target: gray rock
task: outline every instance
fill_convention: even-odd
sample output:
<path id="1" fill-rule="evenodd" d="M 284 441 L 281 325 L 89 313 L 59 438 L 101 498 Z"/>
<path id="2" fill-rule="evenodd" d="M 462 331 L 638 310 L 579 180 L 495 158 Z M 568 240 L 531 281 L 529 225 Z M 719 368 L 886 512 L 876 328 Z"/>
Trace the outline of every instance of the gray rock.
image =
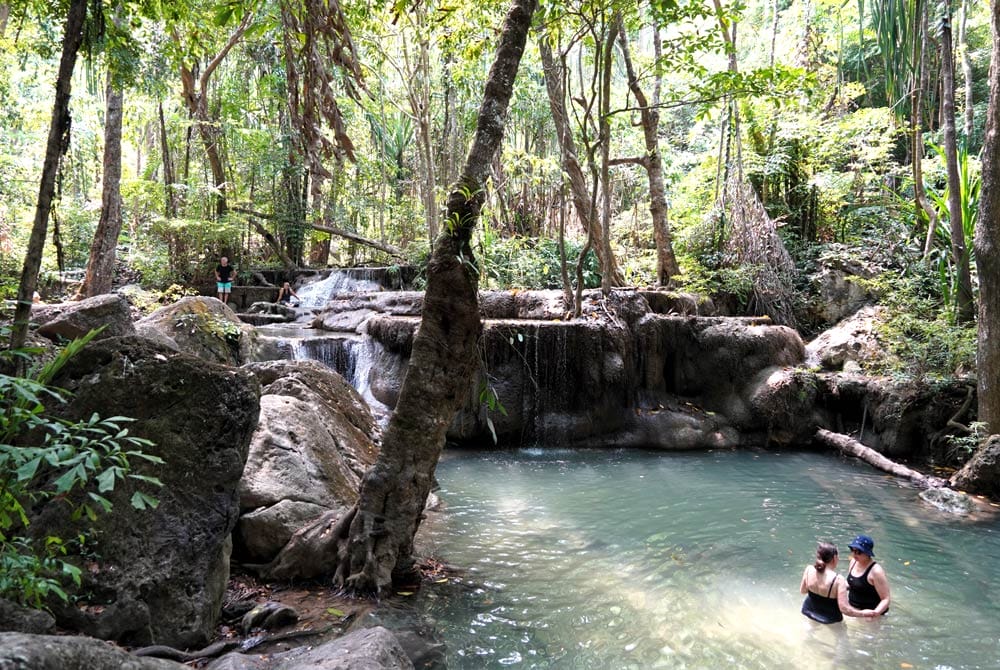
<path id="1" fill-rule="evenodd" d="M 806 346 L 807 364 L 832 371 L 855 369 L 884 357 L 885 353 L 877 338 L 876 329 L 879 323 L 885 320 L 886 312 L 884 308 L 876 306 L 868 306 L 859 310 L 850 317 L 840 322 L 817 337 Z"/>
<path id="2" fill-rule="evenodd" d="M 973 504 L 968 495 L 962 493 L 951 489 L 939 487 L 922 490 L 918 496 L 924 501 L 943 512 L 957 516 L 965 516 L 972 512 L 973 508 Z"/>
<path id="3" fill-rule="evenodd" d="M 47 612 L 41 610 L 27 608 L 5 599 L 0 599 L 0 631 L 7 631 L 36 634 L 44 634 L 50 632 L 55 627 L 55 619 Z"/>
<path id="4" fill-rule="evenodd" d="M 37 333 L 53 341 L 76 339 L 99 327 L 106 327 L 97 337 L 104 338 L 134 334 L 136 332 L 128 302 L 124 297 L 116 294 L 106 294 L 74 302 L 70 302 L 34 307 L 32 311 L 32 320 L 40 324 Z"/>
<path id="5" fill-rule="evenodd" d="M 242 514 L 237 527 L 239 553 L 252 561 L 267 561 L 274 557 L 288 543 L 295 531 L 327 512 L 329 508 L 313 503 L 290 500 L 281 500 L 269 506 L 265 506 Z"/>
<path id="6" fill-rule="evenodd" d="M 413 665 L 393 633 L 382 627 L 373 627 L 352 632 L 340 638 L 314 647 L 301 647 L 284 652 L 272 654 L 263 657 L 238 653 L 230 653 L 210 663 L 205 670 L 413 670 Z"/>
<path id="7" fill-rule="evenodd" d="M 159 309 L 135 324 L 136 331 L 141 335 L 167 345 L 176 350 L 188 353 L 210 362 L 231 365 L 240 365 L 254 359 L 257 335 L 253 327 L 241 321 L 233 310 L 215 298 L 196 296 L 183 298 L 175 303 Z"/>
<path id="8" fill-rule="evenodd" d="M 872 299 L 872 294 L 857 281 L 858 277 L 865 278 L 873 275 L 859 267 L 840 267 L 826 266 L 813 275 L 810 279 L 818 295 L 815 301 L 817 306 L 815 310 L 816 316 L 826 323 L 834 323 L 851 315 Z"/>
<path id="9" fill-rule="evenodd" d="M 240 626 L 243 633 L 247 634 L 256 629 L 262 629 L 271 630 L 293 624 L 298 621 L 299 616 L 296 610 L 281 603 L 272 601 L 268 601 L 257 605 L 243 616 Z"/>
<path id="10" fill-rule="evenodd" d="M 180 648 L 200 647 L 213 635 L 228 577 L 231 534 L 238 516 L 237 488 L 258 416 L 259 386 L 251 374 L 171 351 L 143 338 L 136 336 L 95 341 L 70 360 L 53 382 L 74 395 L 58 414 L 73 420 L 93 415 L 134 417 L 137 421 L 127 426 L 131 434 L 150 439 L 156 444 L 143 450 L 166 461 L 161 467 L 132 458 L 136 473 L 160 478 L 163 488 L 146 490 L 161 501 L 156 509 L 136 510 L 128 502 L 135 487 L 134 479 L 118 485 L 109 497 L 114 504 L 113 514 L 98 515 L 89 551 L 100 558 L 88 559 L 75 604 L 52 607 L 60 624 L 100 638 L 120 640 L 139 645 L 164 644 Z M 67 505 L 56 503 L 45 506 L 31 525 L 32 530 L 69 538 L 79 532 L 79 524 L 67 518 Z"/>
<path id="11" fill-rule="evenodd" d="M 315 670 L 410 670 L 414 667 L 395 637 L 390 631 L 382 627 L 375 627 L 352 632 L 341 638 L 310 649 L 304 647 L 275 655 L 276 663 L 272 666 L 273 670 L 302 670 L 307 668 Z"/>
<path id="12" fill-rule="evenodd" d="M 275 361 L 250 365 L 245 368 L 257 375 L 263 386 L 259 424 L 251 442 L 247 465 L 240 484 L 241 506 L 244 512 L 237 531 L 250 561 L 263 562 L 273 559 L 297 531 L 329 511 L 341 513 L 355 502 L 361 477 L 376 459 L 378 431 L 368 407 L 353 388 L 337 373 L 315 362 L 303 361 Z"/>
<path id="13" fill-rule="evenodd" d="M 73 636 L 51 636 L 14 633 L 0 633 L 0 670 L 185 670 L 189 667 L 173 661 L 155 658 L 133 656 L 121 649 L 92 638 Z"/>
<path id="14" fill-rule="evenodd" d="M 951 484 L 957 488 L 973 493 L 985 494 L 994 498 L 1000 498 L 1000 435 L 991 435 L 986 442 L 980 447 L 969 461 L 952 477 Z"/>

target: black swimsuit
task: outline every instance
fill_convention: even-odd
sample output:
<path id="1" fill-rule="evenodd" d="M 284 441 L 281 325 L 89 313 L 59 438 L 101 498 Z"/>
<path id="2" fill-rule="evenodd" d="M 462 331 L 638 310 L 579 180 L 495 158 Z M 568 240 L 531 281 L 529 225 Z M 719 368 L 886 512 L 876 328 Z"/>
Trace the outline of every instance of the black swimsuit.
<path id="1" fill-rule="evenodd" d="M 830 597 L 833 588 L 836 583 L 836 577 L 831 583 L 828 592 L 825 596 L 808 591 L 801 610 L 802 614 L 820 623 L 827 624 L 839 622 L 843 620 L 843 616 L 839 608 L 836 598 Z"/>
<path id="2" fill-rule="evenodd" d="M 875 587 L 868 582 L 868 576 L 875 564 L 874 560 L 861 576 L 854 576 L 849 569 L 847 579 L 849 590 L 849 601 L 852 606 L 859 609 L 875 609 L 882 600 Z M 852 561 L 851 570 L 855 563 Z"/>

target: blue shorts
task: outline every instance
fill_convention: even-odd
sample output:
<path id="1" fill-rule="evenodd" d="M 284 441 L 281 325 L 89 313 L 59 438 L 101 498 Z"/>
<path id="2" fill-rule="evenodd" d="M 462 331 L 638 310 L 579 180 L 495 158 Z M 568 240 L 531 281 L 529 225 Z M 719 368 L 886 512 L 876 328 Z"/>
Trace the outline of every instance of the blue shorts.
<path id="1" fill-rule="evenodd" d="M 231 293 L 232 281 L 227 282 L 217 282 L 217 293 Z"/>

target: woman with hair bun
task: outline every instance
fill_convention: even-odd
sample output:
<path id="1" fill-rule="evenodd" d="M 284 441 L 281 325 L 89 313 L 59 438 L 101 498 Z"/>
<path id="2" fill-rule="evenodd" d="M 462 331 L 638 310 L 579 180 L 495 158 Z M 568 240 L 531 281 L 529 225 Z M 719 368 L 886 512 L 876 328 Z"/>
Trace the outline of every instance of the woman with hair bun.
<path id="1" fill-rule="evenodd" d="M 824 625 L 843 621 L 843 615 L 838 605 L 838 596 L 842 590 L 847 588 L 842 579 L 835 571 L 838 561 L 838 551 L 835 545 L 821 541 L 817 546 L 815 562 L 805 568 L 800 585 L 800 592 L 806 595 L 801 611 L 807 617 Z"/>

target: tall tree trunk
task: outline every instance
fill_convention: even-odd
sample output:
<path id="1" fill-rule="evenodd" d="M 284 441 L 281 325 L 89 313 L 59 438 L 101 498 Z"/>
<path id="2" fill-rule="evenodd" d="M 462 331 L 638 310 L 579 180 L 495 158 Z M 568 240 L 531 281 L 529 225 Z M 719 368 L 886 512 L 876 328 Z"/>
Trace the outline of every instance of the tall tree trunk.
<path id="1" fill-rule="evenodd" d="M 122 227 L 122 218 L 120 184 L 122 168 L 121 150 L 123 93 L 113 82 L 109 71 L 106 89 L 106 117 L 105 122 L 102 189 L 102 211 L 92 244 L 84 280 L 77 294 L 78 299 L 110 293 L 113 283 L 117 241 Z"/>
<path id="2" fill-rule="evenodd" d="M 914 51 L 913 64 L 910 124 L 911 128 L 911 163 L 914 185 L 915 213 L 919 219 L 922 211 L 928 218 L 928 228 L 923 253 L 925 259 L 929 258 L 932 249 L 938 221 L 936 210 L 927 200 L 922 170 L 923 149 L 922 114 L 923 95 L 928 85 L 927 66 L 928 36 L 925 5 L 920 3 L 914 14 Z"/>
<path id="3" fill-rule="evenodd" d="M 646 152 L 642 162 L 648 176 L 650 196 L 650 211 L 657 252 L 657 266 L 656 270 L 657 282 L 660 286 L 669 286 L 672 277 L 681 273 L 672 246 L 672 238 L 667 219 L 667 205 L 663 174 L 662 161 L 658 145 L 658 129 L 659 115 L 658 110 L 650 105 L 640 85 L 631 57 L 628 39 L 623 22 L 618 18 L 619 40 L 627 73 L 629 86 L 639 107 Z"/>
<path id="4" fill-rule="evenodd" d="M 177 217 L 177 205 L 174 166 L 171 157 L 163 109 L 162 101 L 160 101 L 158 107 L 160 139 L 163 169 L 165 214 L 168 219 Z"/>
<path id="5" fill-rule="evenodd" d="M 69 106 L 71 94 L 72 76 L 82 38 L 87 9 L 87 0 L 72 0 L 67 14 L 60 63 L 57 76 L 55 96 L 33 225 L 26 252 L 20 280 L 10 342 L 10 349 L 22 348 L 26 340 L 33 295 L 36 289 L 46 236 L 60 158 L 68 147 L 71 120 Z"/>
<path id="6" fill-rule="evenodd" d="M 0 3 L 0 38 L 4 37 L 10 13 L 10 7 L 9 3 Z"/>
<path id="7" fill-rule="evenodd" d="M 564 76 L 566 69 L 564 65 L 556 63 L 552 50 L 544 36 L 539 43 L 548 98 L 560 149 L 562 165 L 569 178 L 570 194 L 578 217 L 592 239 L 602 272 L 609 273 L 614 284 L 620 285 L 624 282 L 614 256 L 606 257 L 603 232 L 598 224 L 585 174 L 579 159 L 565 104 Z"/>
<path id="8" fill-rule="evenodd" d="M 191 116 L 202 139 L 216 190 L 215 213 L 220 218 L 228 211 L 226 175 L 221 150 L 222 131 L 217 122 L 212 118 L 208 105 L 208 86 L 212 75 L 231 50 L 239 41 L 250 26 L 253 16 L 252 12 L 247 12 L 237 28 L 220 51 L 209 61 L 201 75 L 196 78 L 195 72 L 185 64 L 181 63 L 181 77 L 183 96 Z M 175 34 L 174 43 L 180 48 L 180 40 Z"/>
<path id="9" fill-rule="evenodd" d="M 974 126 L 973 68 L 967 40 L 967 24 L 970 7 L 970 0 L 963 0 L 961 8 L 961 17 L 958 38 L 958 48 L 961 55 L 965 96 L 964 117 L 964 127 L 965 145 L 967 149 L 971 151 L 971 143 Z"/>
<path id="10" fill-rule="evenodd" d="M 952 46 L 950 0 L 944 0 L 943 7 L 944 11 L 941 34 L 942 105 L 944 138 L 944 147 L 947 171 L 948 189 L 948 204 L 951 234 L 951 248 L 958 281 L 958 322 L 967 323 L 973 319 L 975 306 L 971 280 L 970 261 L 965 239 L 961 195 L 961 181 L 959 176 L 955 119 L 955 93 L 954 66 Z"/>
<path id="11" fill-rule="evenodd" d="M 980 289 L 979 304 L 977 365 L 978 387 L 978 420 L 988 425 L 988 433 L 995 434 L 1000 430 L 1000 2 L 994 0 L 991 11 L 992 35 L 992 49 L 989 75 L 990 89 L 982 163 L 982 179 L 978 221 L 975 233 L 975 249 Z"/>
<path id="12" fill-rule="evenodd" d="M 602 47 L 603 57 L 600 61 L 602 66 L 599 105 L 599 130 L 601 158 L 600 162 L 602 198 L 601 225 L 603 235 L 604 254 L 607 258 L 613 256 L 610 242 L 611 232 L 611 199 L 612 191 L 610 177 L 610 106 L 612 70 L 614 62 L 613 54 L 620 14 L 616 14 L 610 25 L 605 26 L 607 31 Z M 606 273 L 602 273 L 601 289 L 606 297 L 614 285 L 621 285 Z"/>
<path id="13" fill-rule="evenodd" d="M 500 36 L 496 58 L 488 76 L 474 140 L 461 175 L 447 202 L 448 221 L 454 222 L 438 238 L 427 271 L 428 281 L 420 325 L 413 343 L 409 366 L 377 460 L 361 484 L 358 503 L 349 515 L 349 538 L 340 544 L 340 559 L 334 582 L 352 592 L 383 594 L 391 587 L 394 579 L 413 578 L 412 548 L 447 429 L 467 393 L 477 360 L 477 344 L 482 328 L 478 309 L 477 276 L 470 241 L 485 195 L 484 190 L 493 156 L 500 146 L 507 109 L 537 0 L 514 0 Z"/>

